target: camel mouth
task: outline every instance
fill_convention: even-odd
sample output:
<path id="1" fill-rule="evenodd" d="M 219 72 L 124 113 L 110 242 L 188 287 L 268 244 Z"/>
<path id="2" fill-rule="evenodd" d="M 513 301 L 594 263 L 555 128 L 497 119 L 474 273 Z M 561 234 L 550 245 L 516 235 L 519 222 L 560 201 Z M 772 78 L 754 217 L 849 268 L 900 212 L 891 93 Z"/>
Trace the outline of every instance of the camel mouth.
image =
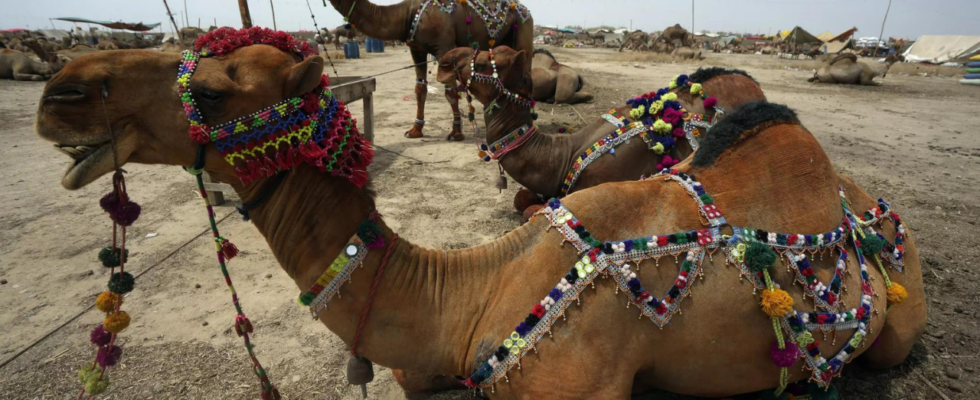
<path id="1" fill-rule="evenodd" d="M 68 165 L 62 179 L 62 185 L 67 189 L 72 190 L 79 189 L 97 178 L 112 169 L 111 160 L 112 155 L 110 143 L 111 142 L 107 141 L 102 143 L 94 145 L 76 145 L 54 144 L 55 148 L 60 152 L 69 156 L 73 161 Z"/>

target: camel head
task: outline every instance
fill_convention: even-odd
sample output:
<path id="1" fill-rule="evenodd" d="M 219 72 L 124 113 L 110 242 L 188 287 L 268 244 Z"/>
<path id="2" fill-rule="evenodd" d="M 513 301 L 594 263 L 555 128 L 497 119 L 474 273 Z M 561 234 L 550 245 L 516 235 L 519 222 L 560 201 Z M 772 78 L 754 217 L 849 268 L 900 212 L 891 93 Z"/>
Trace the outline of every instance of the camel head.
<path id="1" fill-rule="evenodd" d="M 198 144 L 187 134 L 190 126 L 178 93 L 177 74 L 182 62 L 181 54 L 142 50 L 121 50 L 88 54 L 76 58 L 46 84 L 37 112 L 36 131 L 39 136 L 54 143 L 57 149 L 70 157 L 71 161 L 62 179 L 62 185 L 69 190 L 78 189 L 114 170 L 113 140 L 120 167 L 129 162 L 148 164 L 193 165 Z M 270 106 L 288 98 L 312 91 L 321 81 L 323 62 L 317 55 L 300 62 L 297 56 L 268 45 L 257 44 L 236 48 L 225 54 L 202 58 L 188 85 L 199 112 L 208 126 L 216 126 Z M 220 159 L 214 145 L 206 147 L 209 168 L 219 168 L 217 175 L 234 176 L 232 168 Z"/>
<path id="2" fill-rule="evenodd" d="M 440 60 L 437 75 L 437 80 L 446 85 L 451 85 L 458 80 L 460 84 L 465 84 L 471 75 L 471 62 L 476 74 L 491 75 L 494 71 L 489 51 L 480 51 L 473 59 L 474 49 L 467 47 L 459 47 L 445 54 Z M 531 78 L 524 74 L 524 63 L 530 61 L 524 51 L 518 51 L 506 46 L 499 46 L 493 49 L 493 59 L 499 79 L 507 89 L 522 95 L 529 97 L 531 89 Z M 482 81 L 473 80 L 472 84 L 468 88 L 471 94 L 480 102 L 486 104 L 494 100 L 500 92 L 493 84 Z"/>

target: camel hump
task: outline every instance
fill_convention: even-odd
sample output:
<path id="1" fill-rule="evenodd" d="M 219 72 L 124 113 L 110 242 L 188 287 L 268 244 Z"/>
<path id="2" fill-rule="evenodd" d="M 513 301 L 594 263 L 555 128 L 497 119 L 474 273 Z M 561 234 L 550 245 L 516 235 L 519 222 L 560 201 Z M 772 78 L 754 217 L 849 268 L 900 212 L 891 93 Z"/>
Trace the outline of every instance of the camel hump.
<path id="1" fill-rule="evenodd" d="M 758 84 L 756 80 L 743 70 L 722 68 L 723 67 L 711 67 L 709 68 L 699 68 L 697 71 L 690 75 L 689 80 L 695 83 L 704 83 L 711 79 L 721 76 L 730 75 L 741 75 L 746 77 Z"/>
<path id="2" fill-rule="evenodd" d="M 751 131 L 763 125 L 769 126 L 780 124 L 789 124 L 800 125 L 796 112 L 784 105 L 772 103 L 761 100 L 747 103 L 737 108 L 709 129 L 709 133 L 695 153 L 691 165 L 698 167 L 704 167 L 711 166 L 722 152 L 738 141 L 744 133 Z"/>
<path id="3" fill-rule="evenodd" d="M 832 60 L 830 61 L 829 65 L 832 65 L 839 61 L 846 59 L 848 59 L 852 62 L 857 62 L 857 58 L 855 54 L 849 53 L 842 53 L 837 56 Z"/>
<path id="4" fill-rule="evenodd" d="M 549 51 L 545 49 L 542 49 L 538 48 L 540 49 L 535 49 L 533 52 L 533 54 L 544 54 L 548 56 L 553 60 L 556 60 L 552 53 Z"/>

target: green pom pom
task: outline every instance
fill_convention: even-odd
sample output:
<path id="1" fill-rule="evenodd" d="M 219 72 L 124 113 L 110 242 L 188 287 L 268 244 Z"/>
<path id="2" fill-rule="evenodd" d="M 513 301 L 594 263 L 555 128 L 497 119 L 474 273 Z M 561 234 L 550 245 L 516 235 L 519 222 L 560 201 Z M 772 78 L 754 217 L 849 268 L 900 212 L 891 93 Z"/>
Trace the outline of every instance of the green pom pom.
<path id="1" fill-rule="evenodd" d="M 121 295 L 132 291 L 135 283 L 135 278 L 130 273 L 126 272 L 122 273 L 117 272 L 111 275 L 108 285 L 108 289 L 112 292 Z"/>
<path id="2" fill-rule="evenodd" d="M 117 247 L 114 248 L 110 247 L 105 247 L 100 250 L 98 257 L 104 266 L 108 268 L 117 267 L 121 265 L 120 254 L 120 249 Z M 128 262 L 128 258 L 129 250 L 127 249 L 123 252 L 125 261 Z"/>
<path id="3" fill-rule="evenodd" d="M 92 376 L 97 377 L 100 370 L 96 369 L 95 365 L 91 363 L 88 363 L 79 370 L 78 375 L 80 383 L 84 384 L 88 382 Z"/>
<path id="4" fill-rule="evenodd" d="M 752 272 L 758 273 L 768 269 L 771 265 L 775 263 L 777 257 L 776 252 L 766 245 L 758 242 L 751 242 L 746 250 L 745 257 L 745 263 Z"/>
<path id="5" fill-rule="evenodd" d="M 478 50 L 479 48 L 479 43 L 475 41 L 471 43 L 471 48 L 475 49 L 473 50 Z"/>
<path id="6" fill-rule="evenodd" d="M 531 114 L 532 120 L 537 120 L 538 118 L 538 114 L 536 112 L 532 112 Z"/>
<path id="7" fill-rule="evenodd" d="M 368 220 L 364 220 L 358 227 L 356 234 L 360 239 L 366 243 L 372 243 L 376 242 L 382 233 L 380 228 L 373 222 Z"/>
<path id="8" fill-rule="evenodd" d="M 867 235 L 863 238 L 860 241 L 862 253 L 867 256 L 872 256 L 881 252 L 885 245 L 884 240 L 876 234 L 872 233 Z"/>
<path id="9" fill-rule="evenodd" d="M 108 376 L 103 375 L 100 380 L 98 374 L 93 374 L 90 378 L 85 384 L 85 388 L 84 389 L 87 394 L 93 395 L 97 395 L 101 394 L 106 391 L 109 385 L 109 381 Z"/>

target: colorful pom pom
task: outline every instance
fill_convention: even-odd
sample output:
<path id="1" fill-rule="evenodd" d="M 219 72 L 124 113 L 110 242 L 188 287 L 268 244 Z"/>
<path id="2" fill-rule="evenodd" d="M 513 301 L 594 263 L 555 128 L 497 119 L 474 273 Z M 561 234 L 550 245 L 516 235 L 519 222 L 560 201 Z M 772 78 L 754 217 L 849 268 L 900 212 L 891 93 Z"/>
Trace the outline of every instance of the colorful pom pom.
<path id="1" fill-rule="evenodd" d="M 795 301 L 792 298 L 786 291 L 777 288 L 773 290 L 763 290 L 760 304 L 763 311 L 770 317 L 775 318 L 782 317 L 792 310 Z"/>
<path id="2" fill-rule="evenodd" d="M 114 212 L 118 208 L 119 202 L 118 194 L 114 191 L 112 191 L 103 196 L 100 200 L 100 205 L 103 210 L 108 213 Z"/>
<path id="3" fill-rule="evenodd" d="M 717 98 L 715 97 L 709 97 L 703 100 L 703 107 L 706 109 L 711 109 L 717 106 Z"/>
<path id="4" fill-rule="evenodd" d="M 120 311 L 116 313 L 108 315 L 105 319 L 103 323 L 104 329 L 109 332 L 114 333 L 119 333 L 124 330 L 128 327 L 131 321 L 130 316 L 124 311 Z"/>
<path id="5" fill-rule="evenodd" d="M 91 332 L 90 337 L 90 341 L 94 344 L 98 346 L 104 346 L 110 343 L 111 339 L 111 333 L 107 332 L 101 324 L 100 324 Z"/>
<path id="6" fill-rule="evenodd" d="M 197 143 L 202 144 L 206 144 L 210 142 L 210 137 L 206 131 L 204 126 L 200 125 L 191 125 L 189 129 L 189 134 L 192 139 Z"/>
<path id="7" fill-rule="evenodd" d="M 364 242 L 369 249 L 380 249 L 385 247 L 385 242 L 383 238 L 381 229 L 372 221 L 366 220 L 361 222 L 356 232 L 357 236 Z"/>
<path id="8" fill-rule="evenodd" d="M 872 233 L 867 235 L 863 238 L 860 239 L 861 250 L 864 255 L 868 256 L 872 256 L 879 253 L 883 249 L 885 244 L 884 240 L 875 234 Z"/>
<path id="9" fill-rule="evenodd" d="M 128 262 L 128 257 L 129 249 L 125 250 L 123 260 L 120 259 L 120 249 L 117 247 L 105 247 L 100 250 L 98 257 L 99 259 L 105 267 L 110 268 L 117 267 L 121 265 L 122 261 Z"/>
<path id="10" fill-rule="evenodd" d="M 792 367 L 796 362 L 799 357 L 799 350 L 795 344 L 788 341 L 784 343 L 784 349 L 779 348 L 778 342 L 773 342 L 771 346 L 770 356 L 777 367 L 784 368 Z"/>
<path id="11" fill-rule="evenodd" d="M 567 130 L 567 128 L 563 126 L 559 126 L 557 130 L 558 133 L 565 133 Z"/>
<path id="12" fill-rule="evenodd" d="M 96 300 L 96 307 L 101 311 L 107 313 L 113 312 L 116 308 L 117 305 L 121 303 L 121 295 L 107 291 L 105 291 L 98 296 Z"/>
<path id="13" fill-rule="evenodd" d="M 891 306 L 899 304 L 906 300 L 908 294 L 906 288 L 898 283 L 892 282 L 891 285 L 887 289 L 887 304 Z"/>
<path id="14" fill-rule="evenodd" d="M 108 287 L 111 292 L 119 294 L 124 294 L 132 291 L 135 283 L 135 279 L 129 272 L 116 272 L 110 276 Z"/>
<path id="15" fill-rule="evenodd" d="M 219 248 L 221 253 L 225 260 L 230 260 L 235 257 L 239 253 L 239 249 L 231 242 L 228 240 L 223 238 L 219 238 L 220 245 Z"/>
<path id="16" fill-rule="evenodd" d="M 123 226 L 129 226 L 139 218 L 141 211 L 141 206 L 134 202 L 130 201 L 119 206 L 115 211 L 110 213 L 110 218 L 117 223 Z"/>
<path id="17" fill-rule="evenodd" d="M 241 314 L 238 314 L 235 319 L 234 328 L 239 337 L 245 334 L 253 332 L 253 327 L 249 319 L 245 316 Z"/>
<path id="18" fill-rule="evenodd" d="M 690 92 L 693 95 L 700 93 L 702 89 L 702 85 L 699 83 L 695 83 L 691 85 Z"/>
<path id="19" fill-rule="evenodd" d="M 100 366 L 104 368 L 115 365 L 120 359 L 122 354 L 122 349 L 118 346 L 114 345 L 110 347 L 101 347 L 98 352 L 96 356 L 96 361 Z"/>
<path id="20" fill-rule="evenodd" d="M 108 388 L 109 384 L 109 380 L 107 376 L 103 375 L 100 378 L 99 374 L 92 374 L 87 382 L 85 382 L 85 392 L 90 395 L 97 395 L 103 393 Z"/>
<path id="21" fill-rule="evenodd" d="M 745 263 L 750 270 L 757 273 L 761 272 L 769 268 L 776 261 L 777 255 L 769 246 L 758 242 L 751 242 L 745 252 Z"/>
<path id="22" fill-rule="evenodd" d="M 90 363 L 86 363 L 79 371 L 78 374 L 79 382 L 83 384 L 87 383 L 93 376 L 97 378 L 101 371 L 102 370 L 96 369 L 96 366 Z"/>

